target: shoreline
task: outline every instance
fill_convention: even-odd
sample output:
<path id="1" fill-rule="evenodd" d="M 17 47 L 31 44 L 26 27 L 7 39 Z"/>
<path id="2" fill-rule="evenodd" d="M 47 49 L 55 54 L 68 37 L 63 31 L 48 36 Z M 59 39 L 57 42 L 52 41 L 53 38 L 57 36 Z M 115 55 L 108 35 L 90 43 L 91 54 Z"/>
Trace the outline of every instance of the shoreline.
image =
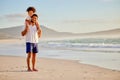
<path id="1" fill-rule="evenodd" d="M 38 59 L 46 59 L 50 60 L 48 59 L 53 60 L 51 59 L 56 60 L 58 60 L 63 61 L 61 60 L 65 61 L 69 61 L 74 62 L 79 64 L 90 65 L 88 66 L 93 66 L 101 68 L 110 70 L 115 71 L 116 71 L 120 72 L 120 70 L 118 69 L 113 69 L 101 66 L 95 65 L 96 64 L 91 64 L 86 62 L 82 62 L 79 60 L 67 59 L 56 58 L 44 57 L 37 56 Z M 26 60 L 26 56 L 22 56 L 12 55 L 0 55 L 0 57 L 12 57 L 25 58 Z"/>
<path id="2" fill-rule="evenodd" d="M 0 64 L 1 62 L 0 71 L 0 79 L 3 80 L 15 80 L 19 78 L 19 79 L 24 80 L 22 79 L 26 80 L 30 79 L 37 80 L 119 80 L 120 78 L 120 71 L 112 70 L 91 65 L 80 63 L 76 62 L 78 61 L 70 60 L 53 59 L 49 58 L 37 58 L 37 67 L 39 71 L 37 72 L 27 72 L 26 69 L 26 64 L 25 57 L 8 56 L 0 56 Z"/>

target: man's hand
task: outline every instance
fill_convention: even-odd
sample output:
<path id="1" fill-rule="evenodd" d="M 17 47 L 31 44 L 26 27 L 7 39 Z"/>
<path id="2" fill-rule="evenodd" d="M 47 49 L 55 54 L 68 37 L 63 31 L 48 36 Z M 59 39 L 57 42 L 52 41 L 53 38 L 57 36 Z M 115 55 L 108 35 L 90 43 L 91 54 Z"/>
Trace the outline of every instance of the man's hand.
<path id="1" fill-rule="evenodd" d="M 25 36 L 27 33 L 29 29 L 27 26 L 26 27 L 21 33 L 22 36 Z"/>
<path id="2" fill-rule="evenodd" d="M 25 28 L 21 33 L 22 36 L 25 36 L 29 30 L 29 23 L 26 19 L 25 23 L 26 27 Z"/>
<path id="3" fill-rule="evenodd" d="M 42 33 L 42 31 L 38 22 L 39 21 L 36 21 L 36 25 L 38 33 L 38 37 L 40 38 Z"/>
<path id="4" fill-rule="evenodd" d="M 39 29 L 38 32 L 38 38 L 42 37 L 41 36 L 41 32 L 42 34 L 41 29 Z"/>

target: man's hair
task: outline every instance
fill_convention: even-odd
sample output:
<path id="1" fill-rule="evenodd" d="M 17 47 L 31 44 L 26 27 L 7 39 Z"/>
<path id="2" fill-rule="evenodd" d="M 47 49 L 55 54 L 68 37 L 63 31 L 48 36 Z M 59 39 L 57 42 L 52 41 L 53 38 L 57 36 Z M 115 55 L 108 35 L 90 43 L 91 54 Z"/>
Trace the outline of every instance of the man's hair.
<path id="1" fill-rule="evenodd" d="M 33 7 L 28 7 L 26 11 L 28 12 L 31 11 L 36 12 L 36 9 Z"/>
<path id="2" fill-rule="evenodd" d="M 38 15 L 36 14 L 34 14 L 30 17 L 33 18 L 31 17 L 36 16 L 38 19 Z"/>

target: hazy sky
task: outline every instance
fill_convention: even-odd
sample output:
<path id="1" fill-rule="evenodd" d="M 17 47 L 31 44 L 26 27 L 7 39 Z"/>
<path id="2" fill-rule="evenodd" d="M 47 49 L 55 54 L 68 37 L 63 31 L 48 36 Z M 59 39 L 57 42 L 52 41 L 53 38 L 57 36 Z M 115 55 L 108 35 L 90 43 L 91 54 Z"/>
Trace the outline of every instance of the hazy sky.
<path id="1" fill-rule="evenodd" d="M 15 26 L 24 25 L 24 20 L 26 16 L 26 8 L 30 7 L 28 6 L 33 6 L 37 9 L 37 13 L 39 16 L 39 21 L 41 25 L 44 25 L 49 28 L 62 32 L 69 32 L 80 33 L 93 32 L 98 31 L 111 29 L 120 28 L 120 0 L 1 0 L 0 5 L 0 28 L 12 27 Z"/>

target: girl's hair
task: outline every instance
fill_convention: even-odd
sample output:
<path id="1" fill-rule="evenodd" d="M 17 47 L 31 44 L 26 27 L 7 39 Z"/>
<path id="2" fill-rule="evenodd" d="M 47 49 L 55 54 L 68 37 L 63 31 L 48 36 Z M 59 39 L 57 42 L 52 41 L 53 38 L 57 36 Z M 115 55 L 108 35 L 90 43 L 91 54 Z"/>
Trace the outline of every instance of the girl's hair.
<path id="1" fill-rule="evenodd" d="M 29 11 L 33 11 L 35 14 L 36 10 L 34 7 L 28 7 L 26 11 L 29 12 Z"/>

